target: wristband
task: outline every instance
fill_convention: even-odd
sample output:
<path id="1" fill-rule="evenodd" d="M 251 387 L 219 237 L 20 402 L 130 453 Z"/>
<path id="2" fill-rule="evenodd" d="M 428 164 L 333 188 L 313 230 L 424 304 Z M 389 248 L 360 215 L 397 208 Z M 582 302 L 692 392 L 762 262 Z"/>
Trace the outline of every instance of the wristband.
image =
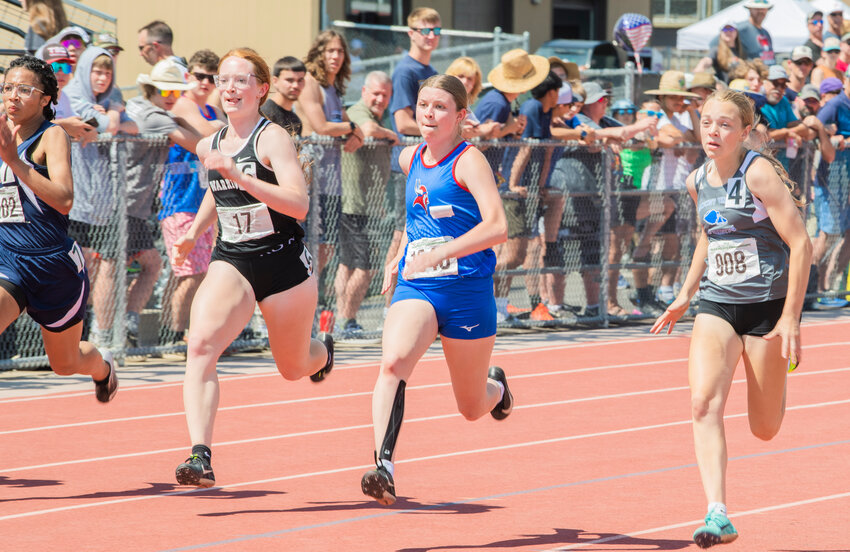
<path id="1" fill-rule="evenodd" d="M 350 133 L 352 133 L 355 131 L 356 127 L 355 123 L 352 121 L 348 121 L 350 128 Z"/>

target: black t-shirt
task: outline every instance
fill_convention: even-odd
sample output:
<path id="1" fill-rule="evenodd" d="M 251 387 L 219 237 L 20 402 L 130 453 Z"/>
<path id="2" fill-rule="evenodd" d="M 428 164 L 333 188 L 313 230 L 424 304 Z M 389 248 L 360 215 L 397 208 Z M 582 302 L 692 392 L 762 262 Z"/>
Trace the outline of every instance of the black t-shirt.
<path id="1" fill-rule="evenodd" d="M 292 111 L 286 110 L 270 99 L 268 99 L 261 108 L 262 114 L 271 121 L 282 127 L 292 136 L 300 136 L 302 131 L 302 123 L 299 117 Z"/>

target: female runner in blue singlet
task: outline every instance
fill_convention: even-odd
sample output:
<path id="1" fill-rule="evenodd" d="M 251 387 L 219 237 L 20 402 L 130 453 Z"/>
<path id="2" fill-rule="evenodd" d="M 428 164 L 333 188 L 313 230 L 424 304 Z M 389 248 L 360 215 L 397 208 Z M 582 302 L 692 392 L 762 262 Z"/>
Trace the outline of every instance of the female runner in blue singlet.
<path id="1" fill-rule="evenodd" d="M 295 220 L 304 218 L 308 208 L 307 188 L 294 146 L 287 131 L 262 117 L 258 108 L 266 99 L 270 84 L 270 70 L 261 57 L 252 49 L 240 48 L 227 53 L 221 60 L 215 80 L 228 126 L 199 142 L 196 152 L 207 169 L 209 186 L 193 224 L 186 235 L 177 240 L 173 248 L 175 265 L 184 262 L 197 238 L 218 218 L 219 234 L 206 277 L 201 284 L 192 302 L 183 395 L 193 454 L 175 470 L 178 484 L 208 487 L 216 483 L 210 463 L 213 425 L 220 395 L 216 367 L 218 358 L 248 323 L 258 303 L 268 330 L 270 347 L 280 374 L 289 381 L 309 375 L 313 381 L 321 381 L 333 367 L 333 339 L 324 333 L 319 341 L 310 337 L 318 294 L 311 256 L 301 241 L 305 233 Z"/>
<path id="2" fill-rule="evenodd" d="M 657 320 L 651 330 L 655 334 L 669 325 L 668 334 L 687 308 L 694 293 L 700 291 L 699 311 L 693 326 L 689 358 L 689 370 L 695 450 L 705 493 L 709 504 L 704 524 L 695 531 L 693 539 L 702 548 L 734 541 L 738 536 L 726 513 L 726 476 L 727 453 L 723 415 L 737 364 L 742 358 L 746 373 L 749 423 L 752 434 L 766 441 L 777 435 L 784 417 L 787 372 L 801 361 L 800 319 L 813 249 L 797 204 L 789 190 L 795 187 L 780 164 L 769 155 L 759 154 L 744 147 L 754 121 L 754 111 L 747 97 L 735 91 L 716 92 L 704 102 L 700 123 L 702 145 L 709 160 L 687 178 L 687 187 L 697 207 L 703 228 L 684 284 L 677 298 Z"/>
<path id="3" fill-rule="evenodd" d="M 102 354 L 90 343 L 81 340 L 89 283 L 81 249 L 67 234 L 69 212 L 73 202 L 73 185 L 70 164 L 70 139 L 62 128 L 51 123 L 58 94 L 57 83 L 51 67 L 31 55 L 12 60 L 1 88 L 6 115 L 0 115 L 0 279 L 0 334 L 4 331 L 26 310 L 40 326 L 46 353 L 52 370 L 59 375 L 84 374 L 95 379 L 96 398 L 102 402 L 109 402 L 117 392 L 118 382 L 111 355 L 107 350 Z"/>
<path id="4" fill-rule="evenodd" d="M 511 412 L 513 402 L 503 370 L 488 366 L 496 334 L 496 315 L 492 276 L 496 259 L 491 247 L 506 240 L 507 230 L 505 215 L 491 169 L 483 154 L 461 138 L 460 132 L 467 113 L 467 94 L 460 80 L 453 76 L 436 75 L 422 82 L 416 106 L 416 121 L 425 142 L 403 149 L 398 160 L 407 174 L 406 197 L 407 221 L 399 256 L 386 266 L 382 290 L 386 291 L 397 274 L 397 286 L 384 324 L 381 367 L 373 395 L 373 418 L 376 468 L 365 473 L 361 481 L 362 492 L 387 506 L 396 500 L 392 459 L 403 416 L 405 386 L 417 362 L 440 334 L 458 409 L 467 420 L 474 420 L 489 412 L 500 421 Z"/>

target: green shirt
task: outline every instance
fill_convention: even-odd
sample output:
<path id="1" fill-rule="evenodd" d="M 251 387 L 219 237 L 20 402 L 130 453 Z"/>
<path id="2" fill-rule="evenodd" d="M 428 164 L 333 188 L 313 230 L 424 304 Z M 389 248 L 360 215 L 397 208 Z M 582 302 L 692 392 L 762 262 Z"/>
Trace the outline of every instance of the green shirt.
<path id="1" fill-rule="evenodd" d="M 646 147 L 636 150 L 625 148 L 621 151 L 620 156 L 622 164 L 623 180 L 624 183 L 630 183 L 634 188 L 641 189 L 642 177 L 646 168 L 652 164 L 652 156 L 650 148 Z"/>
<path id="2" fill-rule="evenodd" d="M 351 215 L 377 215 L 375 205 L 383 205 L 385 189 L 390 174 L 391 148 L 388 144 L 363 145 L 353 153 L 342 152 L 342 212 Z M 380 125 L 380 122 L 361 99 L 345 111 L 350 120 L 360 126 L 370 121 Z"/>

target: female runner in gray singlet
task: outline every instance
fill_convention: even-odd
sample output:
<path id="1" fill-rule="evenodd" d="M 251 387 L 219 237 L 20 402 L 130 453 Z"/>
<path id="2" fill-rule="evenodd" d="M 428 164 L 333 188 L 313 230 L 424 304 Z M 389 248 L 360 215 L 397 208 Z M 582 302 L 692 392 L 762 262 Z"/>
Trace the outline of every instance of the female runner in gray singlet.
<path id="1" fill-rule="evenodd" d="M 784 415 L 787 372 L 801 360 L 800 319 L 813 249 L 797 204 L 789 189 L 794 186 L 781 166 L 771 156 L 750 151 L 744 146 L 754 122 L 753 108 L 746 96 L 732 90 L 712 94 L 704 104 L 700 122 L 701 141 L 709 161 L 687 178 L 687 187 L 695 202 L 703 228 L 681 293 L 650 329 L 656 334 L 669 325 L 668 334 L 688 307 L 693 294 L 700 290 L 700 309 L 694 323 L 689 356 L 689 370 L 695 450 L 705 493 L 709 506 L 704 525 L 695 530 L 694 541 L 702 548 L 734 541 L 738 534 L 727 517 L 725 479 L 727 456 L 723 416 L 738 360 L 743 360 L 747 376 L 749 421 L 752 434 L 766 441 L 777 435 Z"/>

